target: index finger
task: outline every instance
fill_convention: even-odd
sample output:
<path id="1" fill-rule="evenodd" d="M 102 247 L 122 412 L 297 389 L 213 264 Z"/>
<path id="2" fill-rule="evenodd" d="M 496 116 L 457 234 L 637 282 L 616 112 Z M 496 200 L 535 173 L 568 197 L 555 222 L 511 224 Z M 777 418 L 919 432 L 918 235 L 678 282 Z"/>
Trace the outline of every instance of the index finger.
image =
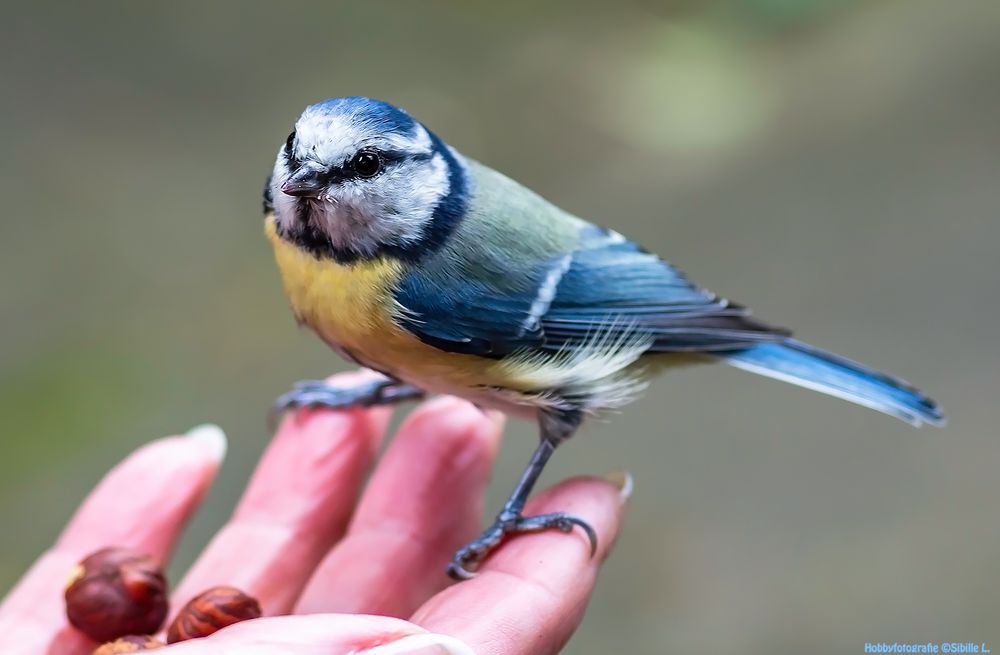
<path id="1" fill-rule="evenodd" d="M 106 546 L 130 547 L 162 561 L 166 559 L 187 520 L 213 479 L 225 451 L 225 439 L 220 429 L 206 426 L 191 431 L 188 437 L 165 438 L 143 446 L 106 475 L 84 502 L 53 548 L 42 555 L 0 606 L 0 649 L 4 654 L 49 652 L 67 655 L 91 652 L 93 642 L 69 627 L 64 611 L 63 590 L 73 567 L 90 552 Z"/>
<path id="2" fill-rule="evenodd" d="M 598 552 L 591 558 L 588 541 L 575 530 L 572 534 L 550 531 L 515 536 L 501 546 L 481 567 L 476 577 L 451 587 L 434 597 L 418 610 L 411 620 L 424 628 L 457 637 L 470 645 L 478 655 L 542 655 L 559 652 L 579 623 L 593 588 L 600 564 L 610 551 L 618 532 L 631 486 L 631 477 L 616 474 L 607 478 L 578 478 L 564 482 L 544 492 L 527 506 L 525 516 L 556 511 L 567 511 L 586 520 L 598 534 Z"/>

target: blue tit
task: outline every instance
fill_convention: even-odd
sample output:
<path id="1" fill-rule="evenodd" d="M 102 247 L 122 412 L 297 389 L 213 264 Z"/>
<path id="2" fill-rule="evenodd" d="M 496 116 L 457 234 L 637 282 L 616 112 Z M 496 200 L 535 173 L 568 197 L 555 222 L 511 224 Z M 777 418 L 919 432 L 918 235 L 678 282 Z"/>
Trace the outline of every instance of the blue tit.
<path id="1" fill-rule="evenodd" d="M 531 489 L 553 451 L 588 417 L 631 402 L 655 373 L 679 364 L 720 362 L 855 402 L 916 425 L 944 423 L 937 404 L 904 381 L 793 339 L 788 331 L 754 319 L 747 309 L 696 286 L 670 264 L 617 233 L 574 216 L 498 172 L 459 153 L 408 113 L 387 103 L 362 97 L 325 100 L 304 110 L 279 152 L 265 190 L 266 228 L 294 315 L 343 357 L 384 374 L 384 379 L 354 390 L 331 389 L 318 382 L 302 383 L 279 400 L 278 408 L 318 404 L 333 407 L 396 402 L 429 392 L 455 394 L 480 405 L 539 422 L 541 439 L 527 469 L 490 529 L 455 555 L 448 570 L 453 577 L 467 577 L 507 535 L 550 528 L 586 531 L 593 547 L 594 533 L 582 519 L 563 513 L 525 517 L 522 512 Z"/>

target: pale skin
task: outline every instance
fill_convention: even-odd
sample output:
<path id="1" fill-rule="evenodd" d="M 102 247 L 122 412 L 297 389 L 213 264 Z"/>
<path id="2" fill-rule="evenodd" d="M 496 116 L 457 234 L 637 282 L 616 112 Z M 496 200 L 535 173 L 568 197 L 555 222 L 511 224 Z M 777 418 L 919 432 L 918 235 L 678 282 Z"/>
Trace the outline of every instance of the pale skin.
<path id="1" fill-rule="evenodd" d="M 559 652 L 579 624 L 601 564 L 615 541 L 627 500 L 620 486 L 601 478 L 575 478 L 540 493 L 528 507 L 533 514 L 568 509 L 585 519 L 597 531 L 599 550 L 592 559 L 585 536 L 548 531 L 515 537 L 484 562 L 477 578 L 455 585 L 442 573 L 454 550 L 478 532 L 483 522 L 483 497 L 503 428 L 503 418 L 448 396 L 424 402 L 405 422 L 380 461 L 375 461 L 392 409 L 298 410 L 286 416 L 256 469 L 231 519 L 224 524 L 171 594 L 174 609 L 204 589 L 219 584 L 237 586 L 261 601 L 266 617 L 232 626 L 206 639 L 184 642 L 159 651 L 167 655 L 206 655 L 227 652 L 299 655 L 353 653 L 476 653 L 480 655 L 544 655 Z M 221 440 L 206 438 L 204 429 L 196 438 L 170 437 L 142 446 L 111 471 L 84 502 L 52 548 L 45 551 L 0 605 L 0 651 L 6 654 L 89 655 L 96 645 L 67 624 L 61 591 L 74 564 L 90 552 L 109 545 L 130 547 L 167 561 L 188 520 L 201 502 L 221 463 Z M 366 380 L 367 372 L 337 375 L 331 382 L 345 387 Z"/>

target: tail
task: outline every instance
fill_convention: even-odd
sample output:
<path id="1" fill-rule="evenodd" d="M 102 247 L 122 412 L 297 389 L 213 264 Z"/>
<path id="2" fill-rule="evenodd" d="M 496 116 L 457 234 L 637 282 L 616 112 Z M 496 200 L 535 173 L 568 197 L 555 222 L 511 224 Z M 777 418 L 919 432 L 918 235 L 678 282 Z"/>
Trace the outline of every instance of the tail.
<path id="1" fill-rule="evenodd" d="M 726 362 L 736 367 L 841 398 L 894 416 L 915 426 L 925 423 L 940 426 L 946 423 L 943 414 L 935 402 L 907 383 L 844 358 L 821 350 L 793 339 L 787 339 L 781 342 L 756 345 L 744 350 L 728 352 L 723 357 Z"/>

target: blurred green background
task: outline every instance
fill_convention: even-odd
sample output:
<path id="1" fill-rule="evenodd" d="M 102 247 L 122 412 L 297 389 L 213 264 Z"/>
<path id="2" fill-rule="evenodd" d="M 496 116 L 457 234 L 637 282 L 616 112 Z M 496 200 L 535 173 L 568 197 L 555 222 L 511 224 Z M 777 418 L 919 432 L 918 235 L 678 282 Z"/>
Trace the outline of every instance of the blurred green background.
<path id="1" fill-rule="evenodd" d="M 330 96 L 368 94 L 402 105 L 465 153 L 510 174 L 572 211 L 614 227 L 667 257 L 703 284 L 811 341 L 916 381 L 945 405 L 951 425 L 919 431 L 868 410 L 718 366 L 687 370 L 666 378 L 620 416 L 590 426 L 557 456 L 545 479 L 628 468 L 637 482 L 628 524 L 570 652 L 861 653 L 865 641 L 997 641 L 1000 610 L 1000 440 L 997 435 L 1000 201 L 1000 2 L 800 0 L 636 1 L 612 3 L 352 3 L 122 2 L 7 5 L 1 25 L 0 186 L 7 210 L 0 224 L 0 522 L 0 590 L 7 588 L 53 538 L 80 499 L 110 465 L 145 440 L 213 420 L 230 434 L 230 455 L 214 490 L 183 543 L 174 571 L 187 564 L 231 508 L 266 440 L 265 409 L 292 381 L 345 368 L 315 337 L 295 329 L 261 232 L 260 189 L 277 150 L 303 106 Z M 491 491 L 491 509 L 498 506 L 534 445 L 531 425 L 513 425 Z"/>

